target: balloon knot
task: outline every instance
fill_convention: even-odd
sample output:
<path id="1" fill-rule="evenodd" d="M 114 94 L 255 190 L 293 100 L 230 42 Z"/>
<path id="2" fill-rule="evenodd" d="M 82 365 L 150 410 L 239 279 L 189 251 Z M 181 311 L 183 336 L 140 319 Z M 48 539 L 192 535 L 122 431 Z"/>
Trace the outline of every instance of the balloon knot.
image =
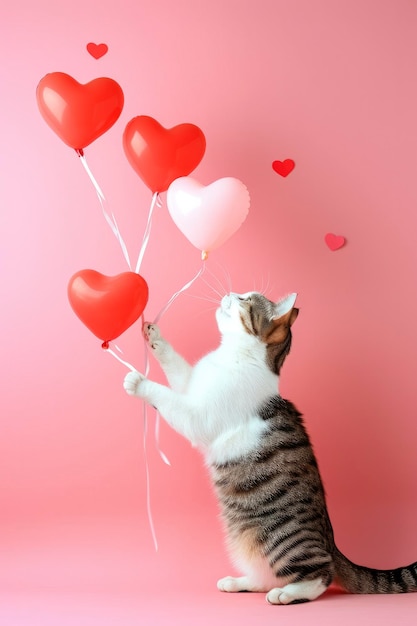
<path id="1" fill-rule="evenodd" d="M 83 157 L 84 155 L 83 149 L 76 149 L 76 152 L 79 157 Z"/>
<path id="2" fill-rule="evenodd" d="M 202 251 L 201 257 L 203 261 L 206 261 L 208 257 L 208 251 L 204 251 L 206 250 Z"/>
<path id="3" fill-rule="evenodd" d="M 102 344 L 102 349 L 107 350 L 109 349 L 109 341 L 104 341 Z"/>

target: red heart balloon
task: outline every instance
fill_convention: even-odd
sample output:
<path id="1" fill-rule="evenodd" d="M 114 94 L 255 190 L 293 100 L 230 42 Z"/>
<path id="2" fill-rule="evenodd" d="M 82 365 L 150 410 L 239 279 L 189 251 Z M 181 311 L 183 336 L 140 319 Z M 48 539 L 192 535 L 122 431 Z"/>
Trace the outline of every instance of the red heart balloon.
<path id="1" fill-rule="evenodd" d="M 73 275 L 68 284 L 68 296 L 72 309 L 79 318 L 92 333 L 105 342 L 115 339 L 131 326 L 141 315 L 148 301 L 148 287 L 146 282 L 140 275 L 133 272 L 125 272 L 113 277 L 106 276 L 94 270 L 87 269 L 80 271 Z"/>
<path id="2" fill-rule="evenodd" d="M 144 182 L 154 193 L 166 191 L 173 180 L 191 173 L 200 162 L 205 152 L 206 142 L 204 134 L 197 126 L 187 123 L 176 126 L 170 129 L 165 129 L 154 119 L 148 116 L 139 116 L 134 118 L 127 124 L 123 136 L 123 147 L 129 163 Z"/>
<path id="3" fill-rule="evenodd" d="M 65 143 L 76 150 L 80 150 L 84 148 L 104 133 L 116 122 L 122 111 L 124 103 L 123 91 L 117 82 L 109 78 L 98 78 L 84 85 L 79 83 L 69 75 L 61 72 L 55 72 L 46 75 L 39 83 L 36 93 L 39 110 L 46 122 Z"/>

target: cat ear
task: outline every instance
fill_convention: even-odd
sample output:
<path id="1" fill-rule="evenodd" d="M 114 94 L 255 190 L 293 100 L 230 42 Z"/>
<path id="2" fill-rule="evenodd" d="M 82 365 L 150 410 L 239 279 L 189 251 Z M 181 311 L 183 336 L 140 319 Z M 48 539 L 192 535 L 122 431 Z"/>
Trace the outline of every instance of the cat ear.
<path id="1" fill-rule="evenodd" d="M 275 313 L 273 319 L 275 320 L 288 314 L 292 310 L 294 309 L 294 305 L 297 297 L 297 293 L 292 293 L 277 303 L 275 307 Z M 298 313 L 298 309 L 295 309 L 297 312 L 294 319 L 290 325 L 292 324 L 296 317 Z"/>
<path id="2" fill-rule="evenodd" d="M 293 307 L 294 306 L 297 294 L 293 293 L 276 304 L 275 308 L 275 312 L 271 320 L 271 325 L 268 333 L 266 337 L 266 343 L 279 343 L 285 340 L 288 334 L 290 328 L 298 316 L 299 309 Z"/>

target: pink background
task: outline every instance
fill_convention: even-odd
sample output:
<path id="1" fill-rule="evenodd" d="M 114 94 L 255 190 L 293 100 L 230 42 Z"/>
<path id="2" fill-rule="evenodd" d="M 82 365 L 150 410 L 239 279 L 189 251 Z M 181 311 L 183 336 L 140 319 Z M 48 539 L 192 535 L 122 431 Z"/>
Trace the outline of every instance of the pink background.
<path id="1" fill-rule="evenodd" d="M 151 115 L 167 128 L 186 121 L 199 125 L 207 139 L 207 153 L 193 176 L 206 185 L 224 176 L 236 176 L 248 186 L 252 201 L 248 219 L 235 236 L 209 257 L 207 282 L 243 291 L 268 287 L 271 298 L 297 290 L 301 312 L 294 329 L 294 346 L 281 381 L 282 394 L 293 400 L 304 414 L 320 462 L 338 546 L 353 560 L 375 567 L 394 567 L 417 560 L 416 279 L 416 115 L 417 3 L 413 0 L 150 0 L 53 2 L 49 0 L 16 0 L 1 7 L 1 167 L 0 180 L 2 339 L 0 471 L 0 622 L 9 625 L 157 624 L 274 623 L 281 618 L 299 624 L 351 623 L 362 617 L 370 624 L 415 623 L 417 596 L 357 597 L 329 593 L 316 603 L 291 607 L 267 607 L 262 595 L 217 593 L 216 579 L 231 572 L 223 544 L 216 506 L 199 454 L 162 424 L 160 445 L 171 461 L 170 469 L 161 461 L 156 451 L 152 413 L 148 441 L 151 504 L 160 551 L 154 551 L 147 515 L 142 408 L 121 389 L 125 368 L 101 350 L 99 341 L 74 317 L 65 292 L 71 274 L 88 267 L 112 276 L 126 269 L 119 247 L 103 219 L 94 190 L 76 156 L 43 122 L 34 100 L 37 83 L 49 71 L 65 71 L 82 83 L 102 75 L 116 79 L 125 91 L 125 109 L 115 126 L 86 149 L 86 157 L 118 220 L 133 257 L 139 249 L 152 195 L 125 160 L 121 139 L 125 124 L 136 115 Z M 200 268 L 200 255 L 173 225 L 165 206 L 157 211 L 142 271 L 151 289 L 147 317 L 152 319 L 174 292 Z M 161 322 L 164 332 L 188 358 L 195 359 L 217 343 L 212 304 L 203 299 L 214 292 L 201 280 L 175 302 Z M 142 367 L 143 347 L 138 324 L 118 341 L 127 359 Z M 286 179 L 273 172 L 272 161 L 293 158 L 297 166 Z M 334 253 L 323 242 L 327 232 L 345 236 L 348 244 Z M 97 61 L 86 52 L 87 42 L 108 43 L 109 53 Z M 152 377 L 162 380 L 157 366 L 152 366 Z"/>

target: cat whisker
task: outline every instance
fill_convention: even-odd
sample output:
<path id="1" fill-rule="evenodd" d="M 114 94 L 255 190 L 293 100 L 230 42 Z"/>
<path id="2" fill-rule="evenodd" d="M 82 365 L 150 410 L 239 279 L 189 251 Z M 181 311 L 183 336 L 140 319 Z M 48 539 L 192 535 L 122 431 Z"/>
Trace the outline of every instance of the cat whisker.
<path id="1" fill-rule="evenodd" d="M 195 314 L 195 319 L 200 318 L 200 317 L 209 315 L 212 316 L 213 314 L 213 309 L 214 311 L 215 307 L 207 307 L 209 308 L 205 308 L 199 311 Z"/>
<path id="2" fill-rule="evenodd" d="M 226 293 L 230 293 L 232 290 L 232 283 L 230 274 L 227 270 L 226 267 L 218 262 L 217 265 L 219 266 L 223 273 L 227 284 L 227 288 Z M 219 283 L 220 283 L 220 279 L 217 279 Z M 222 284 L 222 286 L 224 290 L 224 286 Z"/>
<path id="3" fill-rule="evenodd" d="M 212 289 L 216 291 L 220 297 L 222 297 L 231 291 L 231 283 L 230 276 L 222 265 L 218 264 L 222 270 L 225 275 L 225 277 L 228 282 L 229 288 L 229 290 L 227 290 L 221 281 L 218 276 L 216 276 L 209 268 L 208 271 L 213 279 L 217 282 L 218 286 L 218 288 L 222 291 L 215 290 L 215 288 L 211 285 L 209 285 Z"/>
<path id="4" fill-rule="evenodd" d="M 262 291 L 260 293 L 266 297 L 268 297 L 268 294 L 271 288 L 271 285 L 270 274 L 268 274 L 267 282 L 265 287 L 262 287 Z"/>
<path id="5" fill-rule="evenodd" d="M 211 297 L 209 296 L 203 295 L 191 294 L 187 293 L 189 294 L 183 294 L 186 295 L 189 297 L 206 301 L 211 302 L 217 305 L 218 307 L 219 303 L 219 300 Z"/>
<path id="6" fill-rule="evenodd" d="M 220 301 L 225 294 L 223 294 L 206 280 L 205 278 L 201 277 L 201 280 L 216 294 L 219 298 Z"/>

